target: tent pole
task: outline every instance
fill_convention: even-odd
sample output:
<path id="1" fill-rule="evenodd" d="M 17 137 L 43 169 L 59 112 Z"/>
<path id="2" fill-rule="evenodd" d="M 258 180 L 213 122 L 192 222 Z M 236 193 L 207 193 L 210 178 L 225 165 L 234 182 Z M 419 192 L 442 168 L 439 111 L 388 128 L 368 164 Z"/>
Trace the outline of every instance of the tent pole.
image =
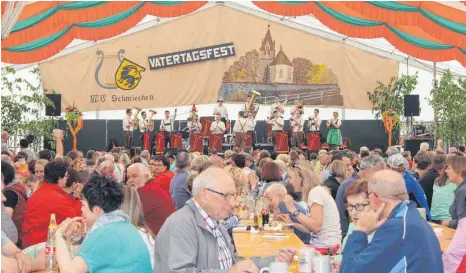
<path id="1" fill-rule="evenodd" d="M 436 62 L 433 62 L 433 77 L 432 88 L 434 88 L 436 87 L 436 83 L 437 69 Z M 438 126 L 438 118 L 436 109 L 434 107 L 434 128 L 437 128 Z M 434 134 L 434 138 L 436 144 L 437 141 L 437 134 Z M 435 100 L 435 93 L 432 93 L 432 100 Z"/>

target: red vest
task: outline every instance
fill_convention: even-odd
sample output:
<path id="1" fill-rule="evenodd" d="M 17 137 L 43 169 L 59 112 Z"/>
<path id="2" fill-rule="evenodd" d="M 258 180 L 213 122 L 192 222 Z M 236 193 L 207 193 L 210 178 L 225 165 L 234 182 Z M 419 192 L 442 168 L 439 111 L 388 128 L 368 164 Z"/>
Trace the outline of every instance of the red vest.
<path id="1" fill-rule="evenodd" d="M 27 208 L 27 194 L 25 186 L 21 184 L 17 183 L 6 187 L 6 189 L 10 190 L 16 193 L 18 197 L 18 202 L 16 206 L 13 211 L 12 220 L 17 228 L 18 234 L 21 234 L 24 220 L 24 213 Z"/>

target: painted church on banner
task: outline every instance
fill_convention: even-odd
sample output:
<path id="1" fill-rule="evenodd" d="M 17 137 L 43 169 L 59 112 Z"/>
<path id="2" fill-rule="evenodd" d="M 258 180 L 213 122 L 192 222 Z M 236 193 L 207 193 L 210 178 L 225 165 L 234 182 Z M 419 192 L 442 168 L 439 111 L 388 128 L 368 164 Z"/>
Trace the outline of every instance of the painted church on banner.
<path id="1" fill-rule="evenodd" d="M 275 42 L 272 38 L 269 25 L 265 36 L 262 40 L 260 50 L 260 58 L 259 75 L 258 75 L 260 79 L 266 79 L 266 82 L 283 83 L 293 83 L 293 65 L 283 50 L 282 46 L 280 46 L 280 49 L 277 54 L 275 54 L 276 50 L 275 51 L 276 46 Z"/>

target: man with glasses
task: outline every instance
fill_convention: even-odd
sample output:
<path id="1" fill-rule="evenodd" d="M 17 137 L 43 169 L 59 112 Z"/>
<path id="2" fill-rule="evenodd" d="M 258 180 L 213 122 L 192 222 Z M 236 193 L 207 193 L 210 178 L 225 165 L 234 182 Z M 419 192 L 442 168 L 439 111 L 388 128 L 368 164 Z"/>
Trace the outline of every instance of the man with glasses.
<path id="1" fill-rule="evenodd" d="M 370 209 L 362 211 L 352 233 L 348 236 L 340 269 L 340 273 L 361 272 L 443 272 L 442 259 L 439 242 L 430 225 L 422 219 L 415 203 L 409 201 L 403 178 L 399 173 L 391 170 L 384 170 L 375 173 L 369 180 L 367 197 Z M 368 235 L 375 232 L 370 243 L 368 241 Z M 359 207 L 355 203 L 355 208 L 351 207 L 351 211 Z"/>
<path id="2" fill-rule="evenodd" d="M 157 234 L 165 221 L 175 210 L 173 203 L 169 195 L 164 192 L 151 178 L 149 169 L 143 163 L 135 163 L 130 166 L 127 171 L 128 173 L 127 178 L 128 176 L 127 184 L 136 188 L 140 198 L 143 209 L 145 221 L 155 236 Z"/>
<path id="3" fill-rule="evenodd" d="M 236 199 L 236 190 L 234 181 L 227 171 L 212 166 L 194 179 L 192 192 L 193 200 L 169 217 L 161 229 L 155 243 L 154 264 L 154 272 L 227 272 L 231 273 L 248 272 L 258 272 L 259 268 L 265 267 L 274 261 L 291 263 L 296 251 L 290 248 L 280 249 L 277 255 L 264 258 L 253 258 L 241 261 L 235 254 L 231 239 L 226 229 L 218 222 L 229 217 L 232 210 L 238 206 Z"/>

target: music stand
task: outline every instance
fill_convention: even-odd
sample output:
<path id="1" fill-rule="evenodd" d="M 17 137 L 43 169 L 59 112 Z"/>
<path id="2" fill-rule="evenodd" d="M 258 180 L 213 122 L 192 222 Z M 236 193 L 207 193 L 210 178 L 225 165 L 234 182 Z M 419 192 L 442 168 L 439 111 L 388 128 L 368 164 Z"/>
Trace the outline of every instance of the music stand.
<path id="1" fill-rule="evenodd" d="M 207 138 L 212 135 L 210 129 L 212 122 L 212 118 L 202 117 L 198 120 L 200 120 L 202 127 L 202 132 L 201 132 L 204 137 Z"/>
<path id="2" fill-rule="evenodd" d="M 203 137 L 201 133 L 191 133 L 190 136 L 190 152 L 198 152 L 202 153 L 203 151 Z"/>
<path id="3" fill-rule="evenodd" d="M 154 135 L 156 135 L 156 154 L 164 154 L 165 144 L 165 132 L 158 132 Z"/>
<path id="4" fill-rule="evenodd" d="M 223 134 L 211 134 L 213 135 L 209 136 L 209 152 L 212 152 L 213 147 L 214 148 L 218 151 L 221 151 L 222 147 L 222 140 Z"/>
<path id="5" fill-rule="evenodd" d="M 288 136 L 288 132 L 280 131 L 276 131 L 275 134 L 275 146 L 277 151 L 283 153 L 287 153 L 289 149 L 288 140 L 289 140 Z"/>
<path id="6" fill-rule="evenodd" d="M 171 148 L 183 148 L 182 136 L 181 133 L 177 133 L 173 132 L 172 133 L 170 137 L 170 142 Z"/>
<path id="7" fill-rule="evenodd" d="M 321 143 L 320 142 L 320 132 L 318 131 L 312 131 L 307 133 L 307 147 L 308 151 L 319 151 Z"/>

